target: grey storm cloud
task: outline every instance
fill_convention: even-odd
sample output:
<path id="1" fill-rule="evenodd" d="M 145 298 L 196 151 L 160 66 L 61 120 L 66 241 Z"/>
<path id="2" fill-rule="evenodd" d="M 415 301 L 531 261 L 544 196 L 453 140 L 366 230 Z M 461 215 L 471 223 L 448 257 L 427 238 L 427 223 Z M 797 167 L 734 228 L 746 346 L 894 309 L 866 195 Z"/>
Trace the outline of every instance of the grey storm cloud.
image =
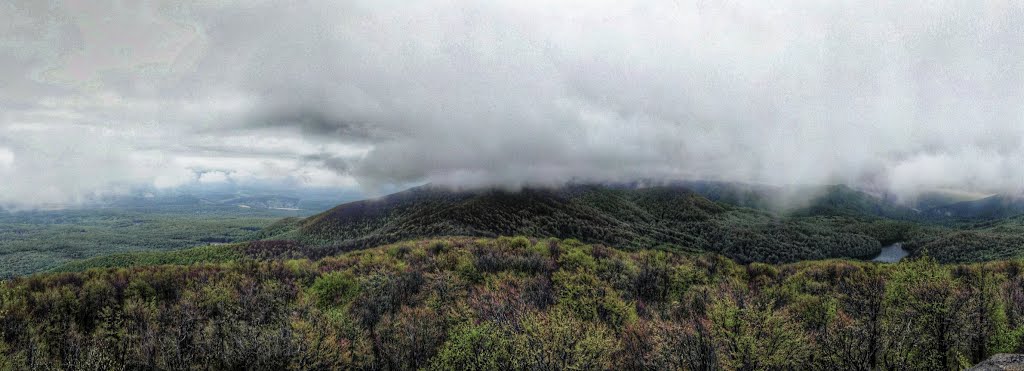
<path id="1" fill-rule="evenodd" d="M 708 179 L 782 184 L 845 183 L 909 195 L 924 189 L 945 188 L 990 192 L 1020 192 L 1024 179 L 1024 6 L 1018 2 L 907 1 L 794 1 L 764 2 L 698 1 L 466 1 L 146 2 L 97 2 L 57 4 L 16 0 L 1 11 L 0 74 L 6 87 L 0 94 L 6 112 L 0 118 L 0 172 L 21 176 L 31 171 L 52 175 L 20 177 L 0 189 L 11 196 L 53 181 L 51 201 L 136 183 L 182 184 L 208 169 L 258 179 L 290 178 L 349 187 L 371 187 L 429 182 L 459 186 L 507 186 L 643 179 Z M 99 144 L 110 156 L 71 156 L 71 167 L 48 156 L 59 148 L 90 154 Z M 104 169 L 87 182 L 67 167 Z M 68 129 L 95 134 L 47 142 Z"/>

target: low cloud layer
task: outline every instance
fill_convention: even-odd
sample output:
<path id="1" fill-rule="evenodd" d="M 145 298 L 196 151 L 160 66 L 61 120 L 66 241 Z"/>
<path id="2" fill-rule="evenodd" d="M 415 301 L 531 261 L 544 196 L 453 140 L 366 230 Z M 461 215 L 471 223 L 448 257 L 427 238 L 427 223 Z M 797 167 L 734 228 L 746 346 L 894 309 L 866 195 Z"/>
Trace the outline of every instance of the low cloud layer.
<path id="1" fill-rule="evenodd" d="M 66 202 L 140 186 L 171 187 L 202 182 L 276 181 L 297 185 L 374 188 L 425 182 L 462 186 L 553 184 L 569 181 L 618 181 L 640 179 L 710 179 L 781 184 L 844 183 L 907 195 L 935 187 L 987 192 L 1020 192 L 1024 179 L 1024 6 L 1015 2 L 784 1 L 780 2 L 670 1 L 635 2 L 463 1 L 306 1 L 300 6 L 276 2 L 83 2 L 50 6 L 37 1 L 15 0 L 0 6 L 0 172 L 0 205 L 27 205 Z"/>

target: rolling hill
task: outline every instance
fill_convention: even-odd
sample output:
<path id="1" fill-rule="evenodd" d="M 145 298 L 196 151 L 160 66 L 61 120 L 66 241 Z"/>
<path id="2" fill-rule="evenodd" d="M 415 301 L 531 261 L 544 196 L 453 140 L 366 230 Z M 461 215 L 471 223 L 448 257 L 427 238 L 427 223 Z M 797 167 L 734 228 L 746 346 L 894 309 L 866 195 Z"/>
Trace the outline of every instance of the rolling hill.
<path id="1" fill-rule="evenodd" d="M 487 190 L 455 191 L 427 186 L 415 188 L 378 199 L 348 203 L 303 220 L 294 220 L 275 226 L 259 237 L 270 240 L 294 240 L 304 245 L 343 250 L 357 249 L 414 238 L 455 235 L 489 237 L 504 235 L 524 235 L 538 237 L 577 238 L 585 242 L 607 244 L 631 249 L 658 248 L 674 250 L 718 252 L 742 262 L 749 261 L 781 262 L 838 257 L 861 257 L 877 254 L 881 245 L 878 233 L 850 226 L 864 222 L 846 215 L 782 217 L 768 212 L 713 202 L 681 186 L 634 187 L 601 185 L 574 185 L 555 189 L 528 188 L 518 191 Z"/>

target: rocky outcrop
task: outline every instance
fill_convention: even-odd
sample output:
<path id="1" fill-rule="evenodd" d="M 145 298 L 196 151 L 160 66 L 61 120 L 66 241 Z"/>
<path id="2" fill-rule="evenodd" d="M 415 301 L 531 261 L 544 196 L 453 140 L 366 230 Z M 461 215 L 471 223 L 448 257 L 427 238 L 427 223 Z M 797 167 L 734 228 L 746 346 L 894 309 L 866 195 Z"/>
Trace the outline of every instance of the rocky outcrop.
<path id="1" fill-rule="evenodd" d="M 987 360 L 980 363 L 969 369 L 969 371 L 1024 371 L 1024 354 L 996 354 Z"/>

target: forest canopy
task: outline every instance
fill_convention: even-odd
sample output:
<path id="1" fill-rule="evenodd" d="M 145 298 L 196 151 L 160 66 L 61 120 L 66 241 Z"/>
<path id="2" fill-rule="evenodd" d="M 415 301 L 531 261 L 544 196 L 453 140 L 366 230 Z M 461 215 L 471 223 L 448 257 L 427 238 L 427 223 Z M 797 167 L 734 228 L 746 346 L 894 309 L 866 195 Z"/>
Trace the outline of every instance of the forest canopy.
<path id="1" fill-rule="evenodd" d="M 209 254 L 211 262 L 196 261 L 198 254 L 187 255 L 191 264 L 133 265 L 19 277 L 0 283 L 0 368 L 29 369 L 773 369 L 961 369 L 998 352 L 1024 352 L 1024 263 L 1018 260 L 965 265 L 944 265 L 926 257 L 894 265 L 834 260 L 778 265 L 740 264 L 716 254 L 691 254 L 649 249 L 629 251 L 571 240 L 502 237 L 495 239 L 451 238 L 422 239 L 312 259 L 281 257 L 291 247 L 269 242 L 253 245 L 217 246 L 235 255 Z"/>

